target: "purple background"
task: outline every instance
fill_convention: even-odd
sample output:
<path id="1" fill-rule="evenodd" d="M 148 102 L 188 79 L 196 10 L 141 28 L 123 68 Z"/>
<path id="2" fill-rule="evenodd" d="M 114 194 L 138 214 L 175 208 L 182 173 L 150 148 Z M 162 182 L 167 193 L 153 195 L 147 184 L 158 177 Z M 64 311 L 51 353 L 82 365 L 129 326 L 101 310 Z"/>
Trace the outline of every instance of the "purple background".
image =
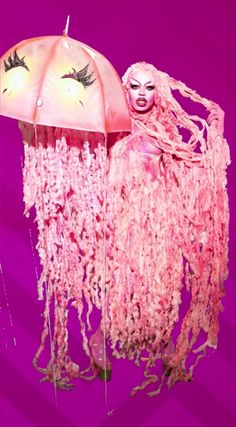
<path id="1" fill-rule="evenodd" d="M 108 417 L 104 397 L 104 384 L 98 380 L 90 383 L 77 380 L 75 389 L 71 392 L 58 392 L 56 403 L 53 386 L 39 382 L 40 376 L 30 365 L 39 341 L 42 304 L 37 301 L 35 265 L 39 262 L 32 249 L 36 240 L 35 226 L 23 216 L 21 159 L 23 153 L 20 134 L 16 121 L 0 117 L 1 132 L 0 167 L 0 186 L 1 218 L 0 239 L 1 245 L 0 260 L 3 272 L 0 276 L 0 347 L 0 380 L 1 402 L 0 413 L 1 425 L 5 427 L 45 427 L 53 425 L 58 427 L 87 426 L 130 426 L 149 427 L 156 424 L 168 426 L 221 426 L 230 427 L 236 425 L 236 336 L 235 239 L 235 185 L 234 162 L 228 172 L 231 215 L 230 234 L 230 274 L 226 284 L 227 294 L 223 301 L 225 309 L 220 318 L 221 325 L 218 350 L 201 361 L 195 372 L 195 381 L 189 384 L 179 383 L 169 391 L 165 389 L 157 398 L 149 399 L 142 393 L 132 398 L 128 397 L 129 389 L 139 381 L 140 373 L 131 362 L 113 361 L 113 379 L 108 385 L 109 408 L 114 410 L 113 416 Z M 1 54 L 20 40 L 36 36 L 62 34 L 67 14 L 71 15 L 69 35 L 86 43 L 104 54 L 113 64 L 121 75 L 131 63 L 142 60 L 152 63 L 158 68 L 181 80 L 204 96 L 218 102 L 226 112 L 225 133 L 230 144 L 232 161 L 235 157 L 233 112 L 235 108 L 235 66 L 236 2 L 232 0 L 132 1 L 121 0 L 115 3 L 107 0 L 84 2 L 74 1 L 68 2 L 68 7 L 57 1 L 42 0 L 38 2 L 26 1 L 6 2 L 1 8 L 0 50 Z M 75 328 L 73 334 L 73 351 L 82 354 Z"/>

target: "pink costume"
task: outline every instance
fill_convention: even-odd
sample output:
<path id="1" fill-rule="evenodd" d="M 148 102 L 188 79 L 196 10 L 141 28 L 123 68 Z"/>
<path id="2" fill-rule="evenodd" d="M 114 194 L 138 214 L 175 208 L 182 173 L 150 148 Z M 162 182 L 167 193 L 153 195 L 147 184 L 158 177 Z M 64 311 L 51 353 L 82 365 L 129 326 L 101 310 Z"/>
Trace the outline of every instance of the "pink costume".
<path id="1" fill-rule="evenodd" d="M 104 261 L 104 184 L 106 173 L 106 152 L 103 134 L 78 131 L 38 125 L 35 129 L 31 124 L 20 123 L 24 143 L 25 157 L 23 176 L 24 180 L 24 191 L 25 215 L 29 216 L 29 211 L 34 205 L 36 212 L 36 218 L 39 234 L 37 247 L 42 265 L 42 271 L 38 286 L 39 300 L 45 299 L 44 322 L 40 346 L 32 364 L 45 375 L 45 380 L 51 381 L 59 388 L 70 388 L 69 379 L 76 377 L 82 377 L 86 373 L 81 371 L 79 364 L 73 362 L 69 356 L 68 337 L 68 316 L 70 304 L 77 310 L 80 329 L 83 339 L 83 349 L 92 360 L 86 332 L 90 329 L 89 317 L 95 304 L 100 309 L 100 286 L 103 279 Z M 39 359 L 45 348 L 47 342 L 50 348 L 50 360 L 45 368 L 40 366 Z"/>
<path id="2" fill-rule="evenodd" d="M 127 70 L 123 80 L 132 119 L 133 129 L 132 134 L 115 144 L 110 151 L 110 162 L 108 178 L 108 217 L 113 219 L 113 231 L 110 235 L 107 256 L 107 277 L 108 285 L 104 312 L 106 324 L 114 356 L 145 361 L 145 381 L 139 386 L 134 388 L 133 393 L 153 382 L 158 384 L 151 395 L 158 393 L 167 371 L 159 379 L 157 372 L 152 369 L 158 359 L 171 368 L 167 384 L 172 386 L 178 379 L 191 380 L 193 367 L 205 353 L 207 346 L 217 348 L 218 317 L 222 307 L 221 300 L 224 294 L 224 281 L 227 276 L 228 229 L 229 214 L 226 187 L 226 168 L 230 161 L 228 145 L 223 137 L 223 112 L 216 104 L 203 98 L 180 82 L 144 63 L 137 63 Z M 154 79 L 156 90 L 154 106 L 145 113 L 139 113 L 132 108 L 128 94 L 130 77 L 135 70 L 142 70 Z M 204 106 L 211 113 L 207 121 L 199 116 L 187 114 L 173 96 L 171 91 L 176 89 L 185 97 Z M 189 295 L 189 305 L 183 317 L 179 317 L 181 292 L 184 288 Z M 199 333 L 204 330 L 204 340 L 199 347 Z M 189 131 L 182 137 L 179 131 L 181 127 Z M 180 321 L 182 326 L 175 332 L 175 327 Z M 175 347 L 172 342 L 172 336 L 175 342 Z"/>

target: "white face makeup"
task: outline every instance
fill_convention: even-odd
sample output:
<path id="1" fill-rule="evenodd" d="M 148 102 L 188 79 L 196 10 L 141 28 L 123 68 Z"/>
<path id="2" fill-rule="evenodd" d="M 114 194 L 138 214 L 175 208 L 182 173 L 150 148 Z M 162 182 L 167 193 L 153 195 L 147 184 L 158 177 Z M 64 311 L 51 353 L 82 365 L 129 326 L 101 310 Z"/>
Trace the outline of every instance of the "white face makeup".
<path id="1" fill-rule="evenodd" d="M 155 93 L 155 85 L 154 80 L 148 74 L 143 71 L 137 71 L 131 74 L 129 81 L 128 94 L 130 103 L 133 109 L 138 112 L 146 112 L 151 109 L 154 103 Z"/>

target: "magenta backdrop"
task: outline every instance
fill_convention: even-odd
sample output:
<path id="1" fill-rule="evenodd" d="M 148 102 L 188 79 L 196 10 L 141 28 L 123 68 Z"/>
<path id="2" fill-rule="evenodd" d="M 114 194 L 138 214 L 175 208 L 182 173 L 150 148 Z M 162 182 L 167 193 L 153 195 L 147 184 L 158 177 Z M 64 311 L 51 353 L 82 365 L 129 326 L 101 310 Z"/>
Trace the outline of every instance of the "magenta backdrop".
<path id="1" fill-rule="evenodd" d="M 1 132 L 0 165 L 0 182 L 1 220 L 0 237 L 1 245 L 0 260 L 2 267 L 0 274 L 0 340 L 1 350 L 0 355 L 1 427 L 46 427 L 54 425 L 58 427 L 89 426 L 109 427 L 128 426 L 150 427 L 156 424 L 166 426 L 221 426 L 230 427 L 236 425 L 236 348 L 235 227 L 235 186 L 234 161 L 228 171 L 231 215 L 230 276 L 226 283 L 227 294 L 224 300 L 225 309 L 220 318 L 221 326 L 218 351 L 201 361 L 195 372 L 195 381 L 189 384 L 179 383 L 171 391 L 165 390 L 157 398 L 149 399 L 141 393 L 132 398 L 128 397 L 129 389 L 141 379 L 138 369 L 129 361 L 113 361 L 113 379 L 108 385 L 109 408 L 114 410 L 112 417 L 106 414 L 104 384 L 98 380 L 91 383 L 76 380 L 76 388 L 71 392 L 58 392 L 56 401 L 52 385 L 39 382 L 40 375 L 32 369 L 31 362 L 39 341 L 42 305 L 37 301 L 35 266 L 32 249 L 35 245 L 36 237 L 35 226 L 23 216 L 22 187 L 22 144 L 16 121 L 0 117 Z M 125 1 L 113 2 L 108 0 L 72 1 L 65 7 L 64 2 L 44 0 L 34 2 L 27 0 L 1 4 L 0 54 L 20 40 L 41 35 L 57 35 L 62 33 L 67 14 L 71 14 L 70 36 L 86 43 L 104 54 L 113 64 L 121 75 L 131 63 L 142 60 L 152 63 L 158 68 L 181 80 L 204 96 L 218 102 L 226 112 L 225 133 L 230 144 L 232 161 L 235 157 L 235 131 L 233 115 L 236 97 L 235 84 L 236 69 L 235 64 L 236 0 L 169 0 Z M 73 334 L 73 351 L 82 353 L 75 328 Z M 36 265 L 38 260 L 35 253 Z"/>

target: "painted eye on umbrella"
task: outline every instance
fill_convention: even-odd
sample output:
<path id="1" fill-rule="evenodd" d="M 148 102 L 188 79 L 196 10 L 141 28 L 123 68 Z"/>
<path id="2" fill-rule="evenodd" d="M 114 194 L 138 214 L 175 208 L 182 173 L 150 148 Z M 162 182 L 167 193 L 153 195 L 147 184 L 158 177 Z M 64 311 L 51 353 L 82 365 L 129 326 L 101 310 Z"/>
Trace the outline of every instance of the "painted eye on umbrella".
<path id="1" fill-rule="evenodd" d="M 4 66 L 5 72 L 7 72 L 13 68 L 18 67 L 23 67 L 28 71 L 30 71 L 24 60 L 25 57 L 19 58 L 18 53 L 17 55 L 16 49 L 13 54 L 9 56 L 5 61 L 4 59 Z"/>
<path id="2" fill-rule="evenodd" d="M 84 87 L 85 88 L 93 84 L 96 79 L 91 80 L 92 77 L 94 73 L 94 71 L 90 73 L 89 73 L 88 69 L 89 65 L 88 63 L 84 68 L 79 71 L 76 71 L 73 67 L 71 73 L 63 75 L 61 78 L 70 78 L 75 80 L 82 84 Z"/>
<path id="3" fill-rule="evenodd" d="M 23 88 L 27 87 L 29 77 L 30 77 L 31 73 L 27 73 L 30 71 L 24 60 L 25 57 L 20 58 L 15 49 L 14 52 L 4 60 L 4 68 L 5 74 L 3 79 L 4 89 L 2 92 L 3 94 L 7 92 L 9 96 L 13 97 L 19 93 Z"/>

